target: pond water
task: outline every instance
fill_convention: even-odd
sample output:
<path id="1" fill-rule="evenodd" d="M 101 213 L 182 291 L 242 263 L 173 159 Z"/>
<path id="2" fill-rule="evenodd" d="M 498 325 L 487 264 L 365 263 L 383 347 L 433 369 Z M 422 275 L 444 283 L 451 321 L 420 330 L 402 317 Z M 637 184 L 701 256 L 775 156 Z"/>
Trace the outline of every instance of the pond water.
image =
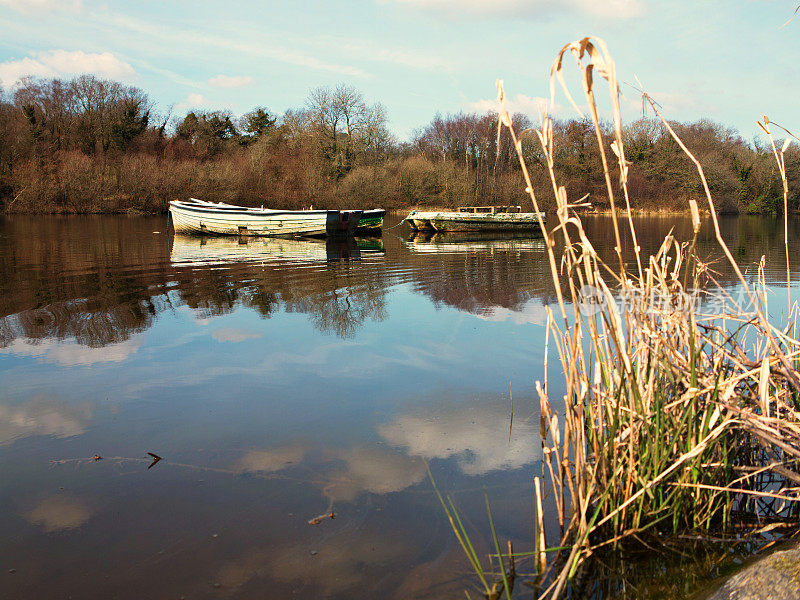
<path id="1" fill-rule="evenodd" d="M 541 470 L 536 380 L 542 379 L 546 307 L 556 299 L 541 239 L 411 238 L 404 226 L 351 242 L 175 237 L 165 217 L 13 217 L 0 218 L 0 598 L 424 598 L 461 597 L 473 580 L 428 477 L 428 468 L 439 489 L 452 497 L 480 545 L 488 541 L 484 490 L 490 501 L 498 535 L 522 552 L 532 547 L 532 478 Z M 742 264 L 754 265 L 766 254 L 766 276 L 780 308 L 786 283 L 782 223 L 769 218 L 724 218 L 723 233 Z M 639 218 L 640 244 L 653 249 L 672 227 L 679 239 L 691 239 L 691 222 L 683 218 Z M 604 254 L 613 252 L 613 234 L 606 216 L 586 220 L 590 237 Z M 733 281 L 705 225 L 698 244 L 723 283 Z M 798 256 L 800 223 L 790 223 L 791 255 Z M 550 382 L 561 377 L 553 362 Z"/>

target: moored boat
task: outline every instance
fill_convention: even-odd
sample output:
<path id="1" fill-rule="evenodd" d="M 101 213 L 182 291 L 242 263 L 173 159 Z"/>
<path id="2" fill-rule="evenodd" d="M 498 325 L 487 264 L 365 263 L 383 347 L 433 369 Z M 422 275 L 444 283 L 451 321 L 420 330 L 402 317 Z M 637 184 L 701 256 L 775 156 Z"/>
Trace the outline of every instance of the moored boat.
<path id="1" fill-rule="evenodd" d="M 315 210 L 297 211 L 242 207 L 223 203 L 213 203 L 192 198 L 187 201 L 170 201 L 170 212 L 175 233 L 189 233 L 252 236 L 306 236 L 353 235 L 362 211 Z"/>
<path id="2" fill-rule="evenodd" d="M 534 231 L 540 229 L 540 218 L 543 223 L 546 214 L 533 212 L 527 213 L 521 212 L 521 206 L 481 206 L 479 207 L 460 207 L 455 211 L 412 211 L 405 219 L 414 230 L 433 230 L 441 232 L 515 231 Z"/>
<path id="3" fill-rule="evenodd" d="M 356 234 L 378 234 L 381 232 L 386 211 L 383 209 L 366 209 L 368 210 L 363 210 L 356 229 Z"/>
<path id="4" fill-rule="evenodd" d="M 432 212 L 418 211 L 414 210 L 406 217 L 405 221 L 408 222 L 412 229 L 416 231 L 418 230 L 422 231 L 427 230 L 433 231 L 433 227 L 430 220 L 440 214 L 440 212 Z"/>

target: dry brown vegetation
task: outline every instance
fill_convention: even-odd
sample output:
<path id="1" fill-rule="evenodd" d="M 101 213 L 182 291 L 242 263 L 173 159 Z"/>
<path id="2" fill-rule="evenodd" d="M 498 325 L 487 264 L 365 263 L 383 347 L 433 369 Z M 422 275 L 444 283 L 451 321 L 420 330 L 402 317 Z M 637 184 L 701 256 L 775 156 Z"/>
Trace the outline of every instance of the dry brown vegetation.
<path id="1" fill-rule="evenodd" d="M 398 143 L 389 132 L 386 111 L 380 104 L 369 105 L 358 91 L 345 85 L 311 90 L 303 107 L 278 116 L 261 106 L 238 119 L 228 112 L 190 112 L 170 123 L 170 116 L 158 116 L 144 91 L 88 75 L 71 80 L 24 81 L 0 94 L 0 209 L 10 212 L 164 212 L 170 199 L 192 196 L 235 203 L 283 208 L 320 207 L 366 207 L 455 206 L 461 204 L 531 204 L 517 184 L 521 171 L 508 130 L 497 136 L 497 113 L 437 115 L 407 143 Z M 707 120 L 689 124 L 669 123 L 707 168 L 707 178 L 719 212 L 781 212 L 781 182 L 768 144 L 746 142 L 734 131 Z M 620 128 L 630 166 L 627 183 L 637 209 L 685 209 L 687 198 L 701 199 L 703 192 L 688 160 L 660 120 L 642 118 Z M 594 207 L 607 208 L 610 200 L 592 120 L 579 118 L 551 122 L 555 149 L 552 168 L 569 195 L 588 195 Z M 547 159 L 535 139 L 523 135 L 521 150 L 528 164 L 543 166 Z M 800 175 L 800 153 L 791 148 L 786 154 L 786 176 L 792 185 Z M 613 124 L 598 122 L 600 136 L 607 146 L 616 136 Z M 530 174 L 538 189 L 549 189 L 547 171 L 538 168 Z M 513 115 L 511 127 L 517 135 L 532 124 L 526 115 Z M 543 210 L 556 208 L 555 195 L 544 193 L 538 199 Z M 794 211 L 800 199 L 792 191 L 787 205 Z"/>
<path id="2" fill-rule="evenodd" d="M 629 186 L 632 167 L 619 112 L 619 90 L 615 65 L 602 39 L 585 38 L 564 46 L 554 63 L 550 78 L 577 108 L 562 74 L 563 62 L 574 59 L 581 74 L 582 101 L 588 108 L 612 213 L 616 255 L 604 260 L 595 249 L 576 210 L 579 202 L 560 181 L 555 166 L 558 151 L 553 122 L 545 114 L 540 127 L 528 134 L 539 143 L 550 191 L 558 200 L 555 224 L 542 230 L 558 304 L 550 314 L 545 354 L 556 353 L 563 371 L 563 385 L 549 386 L 546 376 L 537 386 L 541 404 L 542 478 L 536 480 L 534 551 L 515 555 L 502 548 L 492 527 L 498 577 L 485 571 L 453 504 L 445 504 L 452 526 L 489 598 L 510 597 L 516 575 L 515 560 L 534 555 L 537 573 L 532 582 L 542 598 L 558 598 L 600 552 L 633 542 L 649 548 L 688 534 L 740 541 L 796 523 L 800 508 L 800 351 L 797 306 L 792 304 L 787 241 L 787 306 L 792 308 L 779 324 L 769 318 L 767 289 L 762 270 L 755 285 L 746 279 L 720 233 L 714 194 L 703 160 L 691 153 L 676 129 L 663 119 L 661 125 L 694 167 L 719 248 L 736 278 L 742 302 L 714 280 L 713 273 L 694 251 L 701 225 L 698 202 L 689 197 L 694 229 L 692 238 L 680 241 L 669 234 L 654 254 L 640 252 L 633 220 L 618 213 L 636 202 Z M 779 202 L 788 202 L 790 186 L 785 176 L 788 141 L 780 147 L 771 142 L 775 126 L 766 118 L 761 122 L 779 178 Z M 500 123 L 512 133 L 531 202 L 538 210 L 540 194 L 520 138 L 513 134 L 511 116 L 501 110 Z M 603 92 L 605 78 L 615 116 L 610 144 L 599 121 L 595 94 Z M 562 538 L 556 549 L 545 549 L 543 509 L 549 502 L 557 514 Z M 622 237 L 629 237 L 635 248 L 632 262 L 623 259 Z M 645 93 L 643 97 L 661 119 L 657 104 Z M 504 104 L 502 82 L 498 83 L 499 101 Z"/>

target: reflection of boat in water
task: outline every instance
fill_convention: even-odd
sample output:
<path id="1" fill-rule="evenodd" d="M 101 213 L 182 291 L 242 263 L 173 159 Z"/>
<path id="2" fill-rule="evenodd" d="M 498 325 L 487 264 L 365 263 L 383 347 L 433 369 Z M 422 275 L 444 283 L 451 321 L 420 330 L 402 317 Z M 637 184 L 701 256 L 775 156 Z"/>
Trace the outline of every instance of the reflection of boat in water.
<path id="1" fill-rule="evenodd" d="M 429 232 L 414 232 L 405 244 L 411 251 L 417 253 L 427 253 L 508 250 L 536 250 L 540 251 L 545 248 L 543 238 L 535 237 L 528 233 L 515 232 L 502 234 L 497 232 L 493 233 L 435 233 Z"/>
<path id="2" fill-rule="evenodd" d="M 169 203 L 173 226 L 176 233 L 215 234 L 249 236 L 305 236 L 352 235 L 363 211 L 314 210 L 302 211 L 279 210 L 260 208 L 251 208 L 220 203 L 214 203 L 191 198 L 187 201 L 173 201 Z"/>
<path id="3" fill-rule="evenodd" d="M 442 232 L 521 231 L 535 231 L 540 229 L 540 216 L 543 223 L 545 219 L 544 213 L 523 213 L 520 206 L 472 206 L 468 207 L 460 207 L 455 211 L 412 211 L 405 220 L 409 223 L 414 230 L 433 230 Z"/>
<path id="4" fill-rule="evenodd" d="M 361 258 L 361 251 L 358 244 L 353 238 L 339 239 L 334 238 L 320 239 L 297 239 L 273 237 L 255 238 L 239 237 L 241 238 L 174 235 L 171 252 L 171 263 L 176 264 L 203 265 L 238 262 L 271 261 L 298 262 L 331 261 Z M 369 249 L 374 252 L 381 250 Z"/>
<path id="5" fill-rule="evenodd" d="M 357 246 L 363 257 L 366 254 L 381 254 L 385 252 L 385 248 L 383 242 L 380 238 L 370 237 L 365 238 L 357 238 L 356 241 Z"/>

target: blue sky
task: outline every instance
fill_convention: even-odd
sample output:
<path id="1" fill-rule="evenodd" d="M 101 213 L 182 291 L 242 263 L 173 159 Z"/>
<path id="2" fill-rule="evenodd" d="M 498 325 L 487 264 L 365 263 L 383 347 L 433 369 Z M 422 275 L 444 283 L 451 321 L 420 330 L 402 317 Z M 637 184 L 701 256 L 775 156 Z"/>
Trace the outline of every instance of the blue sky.
<path id="1" fill-rule="evenodd" d="M 228 109 L 238 115 L 260 104 L 278 113 L 302 106 L 311 87 L 346 83 L 361 90 L 369 102 L 380 101 L 387 109 L 391 128 L 401 141 L 439 112 L 481 111 L 493 105 L 496 78 L 503 78 L 512 108 L 536 116 L 537 98 L 549 96 L 548 70 L 561 46 L 589 34 L 607 41 L 623 82 L 634 82 L 636 75 L 672 119 L 685 121 L 708 117 L 736 128 L 748 139 L 756 134 L 755 120 L 763 114 L 793 130 L 800 82 L 796 53 L 800 16 L 781 29 L 794 10 L 798 0 L 659 1 L 643 0 L 318 0 L 250 2 L 184 1 L 97 2 L 93 0 L 0 0 L 0 82 L 7 89 L 22 75 L 63 76 L 89 71 L 144 88 L 163 113 L 170 105 L 178 116 L 190 109 Z M 635 120 L 641 113 L 641 103 L 634 90 L 624 85 L 624 117 Z M 552 112 L 563 117 L 571 114 L 562 96 Z"/>

